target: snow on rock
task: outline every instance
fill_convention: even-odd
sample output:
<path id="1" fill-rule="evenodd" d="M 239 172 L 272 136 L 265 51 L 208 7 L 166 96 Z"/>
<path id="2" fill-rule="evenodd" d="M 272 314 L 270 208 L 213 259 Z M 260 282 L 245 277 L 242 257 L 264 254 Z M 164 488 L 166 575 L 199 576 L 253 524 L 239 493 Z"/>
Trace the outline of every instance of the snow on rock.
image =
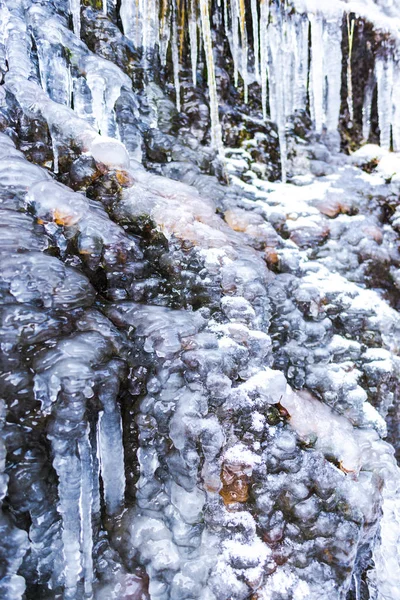
<path id="1" fill-rule="evenodd" d="M 128 154 L 124 145 L 120 141 L 104 136 L 96 136 L 90 144 L 87 151 L 92 155 L 96 162 L 106 165 L 107 167 L 111 167 L 123 169 L 127 169 L 130 163 Z"/>

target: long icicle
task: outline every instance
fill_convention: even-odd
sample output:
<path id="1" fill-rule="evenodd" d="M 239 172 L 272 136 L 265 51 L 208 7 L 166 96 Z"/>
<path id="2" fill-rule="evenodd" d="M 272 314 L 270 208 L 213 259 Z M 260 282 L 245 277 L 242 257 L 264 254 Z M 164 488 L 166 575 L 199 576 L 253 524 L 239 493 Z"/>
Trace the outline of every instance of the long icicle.
<path id="1" fill-rule="evenodd" d="M 343 13 L 339 12 L 335 18 L 327 19 L 324 25 L 323 48 L 325 83 L 324 95 L 325 99 L 325 109 L 324 122 L 329 138 L 331 147 L 337 151 L 340 151 L 340 136 L 338 131 L 340 114 L 341 94 L 342 56 L 342 51 L 341 47 L 342 39 L 342 30 L 341 26 L 343 18 Z M 350 112 L 353 114 L 353 107 Z M 351 100 L 351 107 L 353 105 Z"/>
<path id="2" fill-rule="evenodd" d="M 269 11 L 269 0 L 260 0 L 260 71 L 261 85 L 262 107 L 263 119 L 266 120 L 267 116 L 267 67 L 268 45 L 268 33 Z"/>
<path id="3" fill-rule="evenodd" d="M 281 175 L 282 183 L 286 183 L 287 169 L 286 121 L 289 111 L 287 105 L 289 101 L 289 94 L 287 88 L 291 83 L 289 77 L 283 77 L 284 69 L 291 66 L 288 64 L 289 53 L 287 47 L 288 41 L 288 27 L 286 21 L 287 17 L 286 12 L 282 14 L 280 7 L 272 6 L 273 18 L 269 27 L 268 72 L 270 87 L 269 99 L 270 103 L 271 119 L 277 124 L 278 130 L 279 142 L 281 161 Z"/>
<path id="4" fill-rule="evenodd" d="M 400 151 L 400 64 L 397 59 L 393 66 L 393 77 L 392 100 L 392 105 L 393 109 L 392 114 L 392 133 L 393 149 L 396 153 Z"/>
<path id="5" fill-rule="evenodd" d="M 222 134 L 218 111 L 218 101 L 216 79 L 212 43 L 210 23 L 209 4 L 209 0 L 200 0 L 200 9 L 202 33 L 205 54 L 206 58 L 210 104 L 211 136 L 211 142 L 213 147 L 220 153 L 222 153 Z"/>
<path id="6" fill-rule="evenodd" d="M 251 0 L 252 27 L 253 31 L 253 41 L 254 59 L 254 63 L 255 77 L 258 82 L 260 79 L 260 74 L 259 45 L 259 27 L 258 8 L 258 4 L 257 0 Z"/>
<path id="7" fill-rule="evenodd" d="M 296 24 L 295 31 L 295 81 L 293 99 L 293 106 L 294 110 L 303 110 L 307 103 L 307 95 L 309 64 L 309 30 L 310 24 L 306 15 L 295 15 L 291 18 L 295 19 Z"/>
<path id="8" fill-rule="evenodd" d="M 323 83 L 324 79 L 323 72 L 323 18 L 321 14 L 310 14 L 309 18 L 311 25 L 311 58 L 310 81 L 310 94 L 311 116 L 317 133 L 321 134 L 323 126 L 324 117 L 323 104 Z"/>
<path id="9" fill-rule="evenodd" d="M 172 54 L 173 72 L 174 82 L 176 97 L 176 105 L 178 112 L 181 110 L 180 89 L 179 73 L 180 67 L 179 61 L 178 38 L 177 9 L 176 0 L 173 1 L 172 20 L 172 37 L 171 41 L 172 47 Z"/>
<path id="10" fill-rule="evenodd" d="M 81 9 L 80 4 L 80 0 L 70 0 L 70 12 L 72 17 L 73 25 L 73 30 L 76 36 L 80 37 L 81 22 L 80 9 Z"/>
<path id="11" fill-rule="evenodd" d="M 238 83 L 238 70 L 239 38 L 238 15 L 238 8 L 237 4 L 238 0 L 233 0 L 230 2 L 231 14 L 232 43 L 232 53 L 234 69 L 234 84 L 237 89 Z"/>
<path id="12" fill-rule="evenodd" d="M 372 106 L 373 94 L 376 83 L 375 76 L 371 71 L 368 78 L 364 93 L 364 97 L 362 113 L 362 122 L 363 140 L 368 141 L 370 135 L 371 125 L 371 118 Z"/>
<path id="13" fill-rule="evenodd" d="M 168 46 L 170 41 L 170 31 L 168 9 L 168 0 L 162 0 L 161 4 L 160 27 L 160 35 L 159 33 L 160 41 L 160 61 L 162 66 L 166 67 Z"/>
<path id="14" fill-rule="evenodd" d="M 375 67 L 376 71 L 377 86 L 378 92 L 378 116 L 380 132 L 380 144 L 382 148 L 389 150 L 391 145 L 391 132 L 392 110 L 393 76 L 393 59 L 391 55 L 387 57 L 379 57 L 376 61 Z"/>
<path id="15" fill-rule="evenodd" d="M 180 3 L 180 7 L 179 12 L 180 10 L 179 19 L 179 57 L 180 63 L 182 63 L 183 57 L 184 46 L 185 32 L 185 16 L 186 18 L 185 12 L 186 14 L 185 7 L 185 0 L 181 0 Z"/>
<path id="16" fill-rule="evenodd" d="M 89 426 L 87 423 L 85 435 L 78 442 L 79 455 L 81 462 L 81 494 L 80 499 L 81 525 L 81 542 L 84 582 L 84 586 L 85 596 L 88 598 L 92 597 L 93 569 L 93 559 L 92 555 L 93 551 L 92 514 L 93 490 L 92 489 L 93 481 L 91 448 L 89 440 Z"/>
<path id="17" fill-rule="evenodd" d="M 245 0 L 239 0 L 239 20 L 240 26 L 241 48 L 241 62 L 242 76 L 244 88 L 244 101 L 247 105 L 248 99 L 248 44 L 246 24 L 245 4 Z"/>
<path id="18" fill-rule="evenodd" d="M 348 45 L 347 74 L 347 101 L 349 112 L 349 117 L 352 124 L 354 120 L 353 99 L 352 74 L 352 68 L 351 63 L 352 57 L 352 53 L 354 34 L 354 29 L 355 19 L 350 20 L 349 14 L 346 15 L 347 23 Z"/>
<path id="19" fill-rule="evenodd" d="M 189 33 L 190 51 L 191 59 L 192 77 L 193 85 L 196 86 L 197 84 L 197 62 L 198 54 L 197 31 L 197 11 L 196 0 L 190 0 L 189 23 Z"/>

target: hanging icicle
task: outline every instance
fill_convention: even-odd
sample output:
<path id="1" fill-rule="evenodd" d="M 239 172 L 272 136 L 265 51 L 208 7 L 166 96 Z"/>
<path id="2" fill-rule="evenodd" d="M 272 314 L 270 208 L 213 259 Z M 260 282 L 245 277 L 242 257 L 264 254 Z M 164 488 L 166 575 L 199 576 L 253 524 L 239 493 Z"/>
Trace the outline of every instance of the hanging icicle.
<path id="1" fill-rule="evenodd" d="M 247 105 L 248 99 L 248 45 L 246 23 L 245 0 L 239 0 L 239 18 L 240 26 L 241 48 L 241 72 L 243 81 L 244 91 L 244 101 Z"/>
<path id="2" fill-rule="evenodd" d="M 286 126 L 287 116 L 291 113 L 290 109 L 289 88 L 292 84 L 291 60 L 290 51 L 288 44 L 289 37 L 288 32 L 288 24 L 286 20 L 286 14 L 281 12 L 281 8 L 274 5 L 271 8 L 271 21 L 268 28 L 268 69 L 269 91 L 269 99 L 271 115 L 271 119 L 277 124 L 278 129 L 279 143 L 281 158 L 281 166 L 282 182 L 286 182 L 287 172 L 287 157 Z"/>
<path id="3" fill-rule="evenodd" d="M 232 54 L 234 70 L 234 84 L 236 88 L 238 86 L 239 60 L 239 27 L 238 22 L 239 18 L 238 11 L 238 0 L 232 0 L 230 3 L 231 15 L 231 36 L 232 41 L 231 45 L 232 49 Z"/>
<path id="4" fill-rule="evenodd" d="M 398 60 L 396 60 L 393 65 L 393 79 L 392 102 L 393 109 L 392 112 L 392 136 L 393 150 L 399 153 L 400 149 L 400 64 Z"/>
<path id="5" fill-rule="evenodd" d="M 218 152 L 222 152 L 222 134 L 218 111 L 218 101 L 214 62 L 210 24 L 209 5 L 209 0 L 200 0 L 200 6 L 201 24 L 203 41 L 207 67 L 208 85 L 210 101 L 211 138 L 212 145 Z"/>
<path id="6" fill-rule="evenodd" d="M 364 97 L 362 113 L 362 124 L 363 140 L 368 141 L 370 135 L 371 125 L 371 115 L 373 95 L 376 84 L 375 75 L 372 73 L 370 73 L 368 79 L 364 92 Z"/>
<path id="7" fill-rule="evenodd" d="M 120 15 L 123 27 L 123 31 L 126 36 L 133 42 L 136 47 L 140 47 L 141 40 L 141 36 L 139 34 L 140 21 L 139 8 L 139 2 L 136 0 L 121 0 Z"/>
<path id="8" fill-rule="evenodd" d="M 253 46 L 254 56 L 254 67 L 255 77 L 258 82 L 260 81 L 260 64 L 259 55 L 260 51 L 259 28 L 258 5 L 257 0 L 251 0 L 252 27 L 253 31 L 253 40 L 254 48 Z"/>
<path id="9" fill-rule="evenodd" d="M 391 146 L 391 133 L 392 111 L 393 72 L 393 58 L 390 56 L 381 56 L 376 61 L 376 74 L 378 94 L 378 114 L 380 134 L 380 144 L 382 148 L 389 150 Z"/>
<path id="10" fill-rule="evenodd" d="M 310 78 L 310 97 L 311 115 L 315 128 L 318 133 L 322 132 L 323 122 L 323 60 L 323 17 L 319 14 L 310 14 L 311 32 L 311 55 Z"/>
<path id="11" fill-rule="evenodd" d="M 81 9 L 80 4 L 80 0 L 70 0 L 70 13 L 72 17 L 73 25 L 73 30 L 76 36 L 80 37 L 81 21 L 80 11 Z"/>
<path id="12" fill-rule="evenodd" d="M 198 28 L 197 17 L 197 7 L 196 0 L 190 0 L 189 23 L 189 33 L 190 53 L 191 59 L 192 77 L 193 85 L 196 86 L 197 84 L 197 65 L 198 53 L 197 32 Z"/>
<path id="13" fill-rule="evenodd" d="M 106 511 L 108 515 L 114 515 L 119 513 L 123 506 L 125 490 L 125 480 L 124 453 L 122 437 L 122 421 L 117 399 L 119 388 L 119 379 L 115 376 L 118 372 L 118 365 L 110 365 L 110 370 L 106 372 L 107 379 L 102 384 L 101 390 L 99 394 L 99 398 L 103 406 L 103 410 L 99 419 L 98 446 L 100 459 L 101 473 L 103 482 Z"/>
<path id="14" fill-rule="evenodd" d="M 176 105 L 178 112 L 181 110 L 180 91 L 179 71 L 180 69 L 179 55 L 178 44 L 178 34 L 177 15 L 177 11 L 176 0 L 173 0 L 172 21 L 172 36 L 171 40 L 172 48 L 172 55 L 173 71 L 174 83 L 176 98 Z"/>
<path id="15" fill-rule="evenodd" d="M 260 0 L 260 69 L 261 89 L 262 111 L 264 121 L 267 117 L 267 66 L 268 44 L 268 39 L 269 9 L 269 0 Z"/>
<path id="16" fill-rule="evenodd" d="M 354 27 L 355 21 L 354 17 L 351 21 L 348 13 L 346 16 L 347 25 L 348 43 L 347 72 L 347 103 L 348 105 L 350 122 L 353 123 L 354 119 L 353 100 L 352 72 L 352 67 L 351 63 L 352 59 L 352 53 L 354 34 Z"/>
<path id="17" fill-rule="evenodd" d="M 159 37 L 160 57 L 161 65 L 165 67 L 167 60 L 167 53 L 170 41 L 171 35 L 170 17 L 170 13 L 168 5 L 168 0 L 161 0 L 161 10 L 159 30 Z"/>
<path id="18" fill-rule="evenodd" d="M 294 22 L 294 42 L 295 46 L 294 50 L 295 56 L 295 74 L 293 98 L 293 106 L 294 110 L 303 110 L 307 103 L 308 78 L 309 66 L 309 30 L 310 24 L 307 15 L 296 14 L 291 17 Z"/>
<path id="19" fill-rule="evenodd" d="M 331 147 L 337 151 L 340 149 L 340 137 L 338 132 L 340 112 L 341 96 L 342 52 L 341 46 L 342 40 L 342 23 L 343 15 L 340 10 L 337 15 L 327 19 L 324 23 L 323 51 L 324 69 L 325 78 L 323 83 L 324 89 L 324 125 L 328 134 Z"/>
<path id="20" fill-rule="evenodd" d="M 316 132 L 320 135 L 325 128 L 329 134 L 337 133 L 339 120 L 340 104 L 341 65 L 342 61 L 341 42 L 342 38 L 341 33 L 342 12 L 338 11 L 336 15 L 327 19 L 320 13 L 311 14 L 309 17 L 311 25 L 311 59 L 309 92 L 310 98 L 311 114 Z"/>
<path id="21" fill-rule="evenodd" d="M 244 102 L 248 103 L 248 87 L 251 80 L 260 83 L 262 115 L 265 120 L 268 115 L 277 124 L 281 151 L 283 181 L 286 176 L 286 151 L 285 130 L 288 120 L 297 110 L 304 110 L 309 101 L 311 116 L 316 133 L 328 136 L 330 147 L 338 149 L 340 143 L 338 129 L 340 105 L 343 5 L 337 2 L 327 11 L 318 8 L 315 2 L 274 2 L 263 0 L 219 0 L 216 7 L 222 14 L 224 30 L 232 53 L 234 86 L 239 86 L 239 78 L 243 81 Z M 120 14 L 124 32 L 143 53 L 145 66 L 150 53 L 158 49 L 162 66 L 166 66 L 170 50 L 177 109 L 181 111 L 181 89 L 180 74 L 187 55 L 193 86 L 197 86 L 197 69 L 199 53 L 204 49 L 208 75 L 212 146 L 222 149 L 222 135 L 218 115 L 218 101 L 211 31 L 210 2 L 190 0 L 121 0 Z M 379 121 L 381 125 L 381 138 L 383 147 L 400 146 L 400 129 L 393 125 L 399 121 L 395 102 L 392 98 L 400 94 L 394 91 L 393 65 L 382 60 L 376 64 L 376 77 L 378 84 Z M 90 82 L 94 105 L 103 107 L 102 111 L 95 110 L 98 131 L 113 135 L 113 111 L 114 95 L 99 87 L 99 83 Z M 347 72 L 347 100 L 350 123 L 354 120 L 352 77 L 352 56 L 355 22 L 349 12 L 346 16 L 348 41 Z M 372 78 L 366 86 L 363 110 L 363 136 L 368 140 L 374 82 Z M 69 0 L 75 33 L 80 33 L 80 0 Z M 250 18 L 253 47 L 249 49 L 248 25 Z M 74 89 L 74 102 L 79 110 L 83 110 Z M 38 57 L 44 70 L 43 53 Z M 249 72 L 249 57 L 253 57 L 251 67 Z"/>
<path id="22" fill-rule="evenodd" d="M 87 423 L 85 434 L 83 438 L 79 440 L 78 447 L 81 464 L 81 492 L 80 501 L 82 525 L 81 534 L 82 561 L 83 565 L 84 587 L 85 595 L 88 599 L 92 596 L 93 572 L 93 538 L 92 527 L 93 481 L 92 474 L 93 470 L 92 461 L 92 451 L 89 440 L 89 426 Z"/>

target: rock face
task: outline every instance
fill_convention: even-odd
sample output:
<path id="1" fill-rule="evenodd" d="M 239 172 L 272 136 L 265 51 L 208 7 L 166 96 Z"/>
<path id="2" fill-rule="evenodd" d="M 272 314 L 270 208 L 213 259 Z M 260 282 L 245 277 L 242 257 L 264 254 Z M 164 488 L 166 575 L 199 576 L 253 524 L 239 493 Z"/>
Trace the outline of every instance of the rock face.
<path id="1" fill-rule="evenodd" d="M 198 600 L 398 600 L 400 585 L 399 357 L 400 230 L 400 158 L 388 149 L 398 150 L 397 47 L 391 8 L 384 3 L 333 2 L 322 11 L 304 1 L 289 6 L 266 2 L 167 2 L 122 0 L 121 4 L 8 0 L 0 8 L 0 294 L 1 298 L 0 451 L 0 597 L 5 600 Z M 369 69 L 357 89 L 357 67 L 351 63 L 352 44 Z M 380 141 L 380 147 L 370 143 L 348 156 L 338 148 L 354 149 L 360 141 Z"/>

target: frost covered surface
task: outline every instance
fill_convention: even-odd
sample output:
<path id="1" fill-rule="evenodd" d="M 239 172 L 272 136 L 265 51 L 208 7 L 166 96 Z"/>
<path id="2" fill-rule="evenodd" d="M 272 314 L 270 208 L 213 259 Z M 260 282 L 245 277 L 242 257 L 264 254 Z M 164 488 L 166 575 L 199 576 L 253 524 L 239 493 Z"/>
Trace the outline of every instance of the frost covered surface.
<path id="1" fill-rule="evenodd" d="M 0 504 L 0 596 L 6 600 L 70 599 L 239 600 L 398 600 L 400 585 L 399 357 L 400 229 L 400 160 L 398 150 L 396 3 L 363 2 L 295 3 L 243 2 L 121 2 L 119 9 L 112 3 L 57 2 L 46 4 L 10 0 L 0 7 L 0 293 L 1 297 Z M 342 90 L 342 81 L 348 77 L 346 14 L 357 21 L 355 52 L 373 40 L 373 56 L 362 88 Z M 370 142 L 348 156 L 339 152 L 340 146 L 353 150 L 362 140 Z"/>

